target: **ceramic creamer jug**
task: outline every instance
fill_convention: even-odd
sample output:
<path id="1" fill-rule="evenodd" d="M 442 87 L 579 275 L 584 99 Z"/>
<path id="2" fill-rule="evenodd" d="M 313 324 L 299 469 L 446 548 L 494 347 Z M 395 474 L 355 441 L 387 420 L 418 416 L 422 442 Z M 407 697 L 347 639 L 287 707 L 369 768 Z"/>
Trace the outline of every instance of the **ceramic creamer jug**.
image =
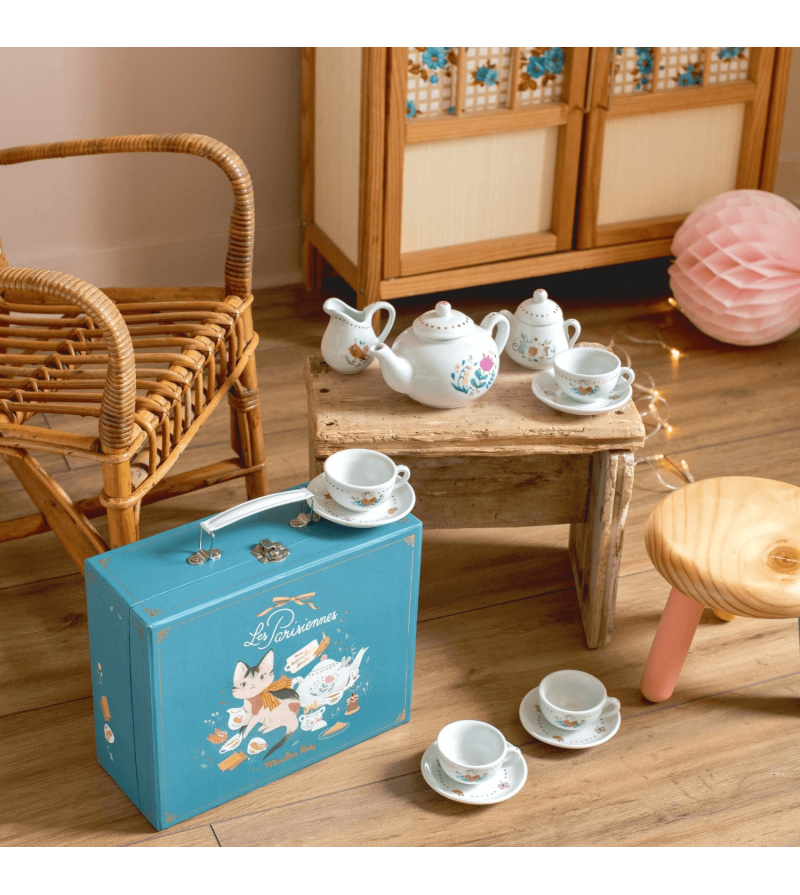
<path id="1" fill-rule="evenodd" d="M 396 314 L 394 307 L 386 302 L 376 302 L 359 311 L 354 309 L 338 298 L 328 298 L 323 305 L 323 309 L 330 317 L 321 345 L 322 356 L 328 365 L 340 372 L 348 374 L 358 373 L 365 369 L 372 361 L 371 349 L 377 342 L 382 341 L 387 337 L 393 325 Z M 372 326 L 372 317 L 379 308 L 387 311 L 389 319 L 380 336 L 375 333 Z"/>
<path id="2" fill-rule="evenodd" d="M 384 379 L 390 387 L 425 405 L 440 408 L 456 408 L 469 403 L 487 392 L 495 380 L 499 366 L 499 357 L 509 336 L 509 322 L 498 312 L 491 312 L 477 327 L 469 316 L 451 308 L 449 302 L 441 301 L 434 308 L 415 319 L 413 326 L 399 335 L 391 348 L 381 342 L 373 346 L 372 352 L 379 362 Z M 493 338 L 492 331 L 496 325 L 498 334 Z"/>
<path id="3" fill-rule="evenodd" d="M 510 321 L 511 333 L 506 349 L 508 356 L 523 366 L 536 370 L 551 368 L 556 354 L 574 346 L 581 330 L 580 324 L 574 318 L 564 321 L 561 308 L 549 298 L 545 289 L 536 289 L 532 297 L 521 303 L 513 316 L 507 309 L 500 312 Z M 569 336 L 570 327 L 575 331 Z"/>

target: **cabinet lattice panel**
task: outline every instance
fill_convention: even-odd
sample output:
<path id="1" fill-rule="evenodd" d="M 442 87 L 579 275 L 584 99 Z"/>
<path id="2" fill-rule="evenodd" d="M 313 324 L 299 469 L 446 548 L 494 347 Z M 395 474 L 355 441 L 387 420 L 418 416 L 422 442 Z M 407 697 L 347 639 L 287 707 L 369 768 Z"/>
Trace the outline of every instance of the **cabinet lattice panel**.
<path id="1" fill-rule="evenodd" d="M 462 113 L 484 112 L 560 101 L 562 92 L 565 55 L 562 47 L 409 47 L 408 59 L 407 98 L 406 116 L 411 119 L 419 117 L 429 118 L 456 114 L 459 78 L 464 78 Z"/>
<path id="2" fill-rule="evenodd" d="M 613 59 L 613 95 L 619 95 L 652 93 L 654 89 L 658 91 L 698 86 L 730 83 L 748 79 L 749 56 L 747 47 L 616 47 Z"/>

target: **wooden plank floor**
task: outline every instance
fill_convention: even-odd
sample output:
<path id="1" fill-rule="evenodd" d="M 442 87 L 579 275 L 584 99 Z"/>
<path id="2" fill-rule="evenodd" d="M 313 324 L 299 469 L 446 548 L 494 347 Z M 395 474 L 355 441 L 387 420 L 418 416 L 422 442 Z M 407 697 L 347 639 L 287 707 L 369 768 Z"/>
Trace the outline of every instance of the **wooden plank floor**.
<path id="1" fill-rule="evenodd" d="M 0 545 L 0 770 L 1 845 L 241 846 L 246 845 L 719 845 L 800 845 L 800 662 L 797 621 L 740 620 L 727 624 L 705 614 L 675 695 L 668 704 L 654 706 L 641 699 L 636 685 L 668 591 L 643 550 L 643 529 L 649 511 L 665 493 L 648 466 L 639 466 L 626 532 L 614 635 L 609 646 L 591 652 L 585 645 L 566 550 L 567 527 L 425 531 L 414 696 L 410 723 L 166 831 L 157 834 L 101 768 L 95 758 L 84 583 L 51 533 Z M 538 281 L 583 328 L 582 338 L 604 342 L 620 331 L 648 340 L 660 332 L 686 355 L 676 364 L 661 347 L 621 341 L 640 377 L 649 372 L 670 403 L 674 433 L 657 435 L 639 452 L 685 458 L 696 478 L 728 474 L 765 476 L 800 485 L 800 420 L 797 397 L 800 380 L 800 332 L 775 345 L 746 349 L 714 343 L 669 306 L 664 261 L 544 278 Z M 327 319 L 321 309 L 323 294 L 309 297 L 299 287 L 264 291 L 257 295 L 258 358 L 272 491 L 303 481 L 307 474 L 306 409 L 301 367 L 306 355 L 317 352 Z M 474 807 L 447 801 L 428 788 L 419 771 L 421 755 L 445 723 L 468 716 L 496 724 L 523 751 L 530 773 L 523 791 L 501 805 Z M 614 739 L 596 748 L 568 753 L 540 743 L 526 733 L 518 718 L 519 701 L 546 673 L 567 666 L 597 674 L 622 702 L 622 727 Z M 245 499 L 241 481 L 142 509 L 142 531 L 145 536 L 212 513 Z M 475 319 L 504 306 L 513 310 L 533 289 L 529 282 L 450 293 L 448 300 Z M 202 430 L 186 458 L 192 466 L 229 455 L 226 411 Z M 46 466 L 79 498 L 100 490 L 95 469 L 49 457 Z M 34 510 L 4 464 L 0 470 L 0 520 Z M 398 300 L 397 334 L 444 295 Z"/>

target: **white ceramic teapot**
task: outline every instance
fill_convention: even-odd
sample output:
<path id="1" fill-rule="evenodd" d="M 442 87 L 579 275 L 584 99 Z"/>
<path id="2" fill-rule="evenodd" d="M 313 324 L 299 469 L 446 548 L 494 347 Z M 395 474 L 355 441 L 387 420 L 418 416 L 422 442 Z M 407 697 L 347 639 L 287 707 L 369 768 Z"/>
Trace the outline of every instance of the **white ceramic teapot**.
<path id="1" fill-rule="evenodd" d="M 561 308 L 549 298 L 545 290 L 537 289 L 531 298 L 520 304 L 515 314 L 505 310 L 501 312 L 508 320 L 511 326 L 511 335 L 506 348 L 507 355 L 523 366 L 536 370 L 551 368 L 556 354 L 574 346 L 581 330 L 580 324 L 574 318 L 564 321 Z M 572 335 L 568 335 L 571 327 L 575 330 Z"/>
<path id="2" fill-rule="evenodd" d="M 323 305 L 323 309 L 331 318 L 323 336 L 321 347 L 322 356 L 329 366 L 340 372 L 350 374 L 361 372 L 372 362 L 371 348 L 377 341 L 382 341 L 388 336 L 395 319 L 395 308 L 387 302 L 376 302 L 359 311 L 354 309 L 338 298 L 328 298 Z M 374 314 L 379 308 L 388 311 L 388 322 L 379 336 L 374 332 L 371 321 Z"/>
<path id="3" fill-rule="evenodd" d="M 412 326 L 399 335 L 391 348 L 379 341 L 371 350 L 379 362 L 384 379 L 390 387 L 425 405 L 440 408 L 456 408 L 469 403 L 487 392 L 495 380 L 499 366 L 499 356 L 507 341 L 510 329 L 508 321 L 498 312 L 491 312 L 478 326 L 466 315 L 451 308 L 449 302 L 441 301 L 431 310 L 418 317 Z M 498 334 L 493 338 L 492 331 L 496 325 Z"/>

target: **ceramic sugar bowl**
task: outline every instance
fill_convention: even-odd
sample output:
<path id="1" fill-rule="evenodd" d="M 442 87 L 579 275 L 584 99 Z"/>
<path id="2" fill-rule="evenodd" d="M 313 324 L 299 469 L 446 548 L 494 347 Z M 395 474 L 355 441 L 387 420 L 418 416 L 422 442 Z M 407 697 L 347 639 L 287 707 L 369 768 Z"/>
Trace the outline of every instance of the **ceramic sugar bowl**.
<path id="1" fill-rule="evenodd" d="M 510 322 L 511 332 L 506 349 L 508 356 L 523 366 L 536 370 L 551 368 L 556 354 L 574 345 L 581 331 L 580 325 L 576 319 L 564 320 L 561 308 L 549 298 L 545 289 L 536 289 L 533 296 L 520 304 L 513 316 L 507 309 L 501 312 Z M 570 327 L 574 332 L 569 334 Z"/>
<path id="2" fill-rule="evenodd" d="M 372 347 L 372 352 L 379 362 L 384 379 L 391 388 L 423 404 L 438 408 L 456 408 L 467 404 L 486 394 L 495 380 L 499 365 L 499 356 L 506 344 L 510 329 L 508 321 L 498 312 L 489 313 L 478 326 L 466 315 L 452 308 L 448 302 L 440 301 L 433 310 L 419 316 L 411 327 L 399 335 L 391 348 L 381 341 Z M 498 333 L 493 338 L 492 331 L 496 325 Z"/>

